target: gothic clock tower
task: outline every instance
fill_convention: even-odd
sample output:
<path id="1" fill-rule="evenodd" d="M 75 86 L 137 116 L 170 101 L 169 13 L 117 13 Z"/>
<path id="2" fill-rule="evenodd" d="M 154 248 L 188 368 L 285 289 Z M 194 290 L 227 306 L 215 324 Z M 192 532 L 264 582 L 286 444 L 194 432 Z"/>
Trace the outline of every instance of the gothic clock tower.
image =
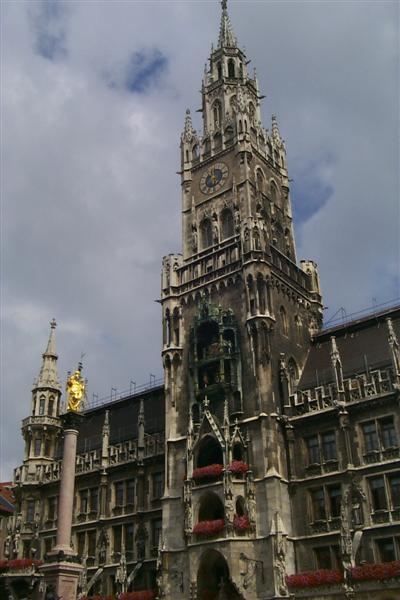
<path id="1" fill-rule="evenodd" d="M 286 597 L 285 571 L 294 572 L 286 446 L 291 433 L 285 417 L 290 407 L 289 397 L 303 367 L 311 335 L 322 325 L 322 305 L 315 262 L 296 260 L 285 146 L 274 115 L 269 131 L 261 125 L 260 92 L 256 74 L 248 73 L 246 56 L 236 42 L 224 0 L 218 43 L 212 50 L 202 85 L 203 134 L 195 133 L 188 110 L 181 142 L 182 222 L 183 252 L 164 257 L 162 275 L 163 359 L 165 374 L 166 423 L 166 481 L 163 505 L 163 534 L 159 582 L 163 597 L 172 600 L 232 598 L 263 599 Z"/>

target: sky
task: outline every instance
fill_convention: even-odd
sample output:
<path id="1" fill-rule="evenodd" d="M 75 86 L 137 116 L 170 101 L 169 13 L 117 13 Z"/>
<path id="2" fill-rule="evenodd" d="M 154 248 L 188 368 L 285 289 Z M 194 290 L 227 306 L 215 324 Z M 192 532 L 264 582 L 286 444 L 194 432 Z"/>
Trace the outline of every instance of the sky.
<path id="1" fill-rule="evenodd" d="M 200 87 L 204 66 L 218 37 L 220 5 L 215 1 L 12 1 L 1 5 L 1 170 L 1 331 L 0 480 L 7 480 L 23 457 L 21 421 L 30 411 L 32 381 L 38 375 L 49 332 L 49 321 L 55 317 L 60 376 L 64 386 L 67 372 L 75 367 L 82 353 L 89 400 L 129 389 L 133 380 L 139 385 L 162 375 L 161 358 L 160 272 L 162 256 L 180 250 L 180 139 L 186 108 L 191 107 L 195 127 L 200 131 Z M 271 114 L 276 114 L 287 150 L 298 259 L 315 259 L 319 267 L 327 321 L 343 306 L 347 314 L 399 298 L 399 3 L 395 1 L 306 1 L 230 0 L 228 8 L 235 33 L 257 73 L 264 99 L 262 109 L 264 127 L 270 128 Z"/>

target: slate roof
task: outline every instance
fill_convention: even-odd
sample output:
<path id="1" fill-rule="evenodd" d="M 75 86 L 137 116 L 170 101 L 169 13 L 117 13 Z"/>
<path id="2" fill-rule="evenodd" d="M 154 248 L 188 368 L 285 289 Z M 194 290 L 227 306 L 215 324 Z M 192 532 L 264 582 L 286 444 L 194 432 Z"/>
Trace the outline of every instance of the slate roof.
<path id="1" fill-rule="evenodd" d="M 331 337 L 335 336 L 342 363 L 343 374 L 345 378 L 355 374 L 364 372 L 368 369 L 372 369 L 390 366 L 391 362 L 390 349 L 388 342 L 388 331 L 386 320 L 390 316 L 398 339 L 400 342 L 400 307 L 395 307 L 382 312 L 319 332 L 313 340 L 298 387 L 299 390 L 309 389 L 322 384 L 330 383 L 333 379 L 330 356 L 331 350 Z"/>
<path id="2" fill-rule="evenodd" d="M 125 398 L 86 411 L 84 420 L 79 428 L 77 452 L 82 452 L 101 448 L 102 440 L 102 430 L 104 422 L 105 412 L 109 408 L 110 444 L 116 444 L 137 437 L 137 425 L 140 401 L 144 400 L 145 433 L 152 434 L 165 431 L 164 386 L 157 386 L 138 394 L 131 395 Z"/>

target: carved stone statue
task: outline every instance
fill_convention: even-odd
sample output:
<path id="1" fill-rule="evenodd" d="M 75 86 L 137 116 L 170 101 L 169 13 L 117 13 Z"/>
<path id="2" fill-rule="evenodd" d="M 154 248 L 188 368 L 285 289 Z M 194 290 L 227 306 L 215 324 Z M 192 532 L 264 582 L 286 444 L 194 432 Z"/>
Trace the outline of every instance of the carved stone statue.
<path id="1" fill-rule="evenodd" d="M 198 235 L 196 225 L 193 225 L 192 228 L 192 248 L 193 252 L 197 252 L 198 250 Z"/>

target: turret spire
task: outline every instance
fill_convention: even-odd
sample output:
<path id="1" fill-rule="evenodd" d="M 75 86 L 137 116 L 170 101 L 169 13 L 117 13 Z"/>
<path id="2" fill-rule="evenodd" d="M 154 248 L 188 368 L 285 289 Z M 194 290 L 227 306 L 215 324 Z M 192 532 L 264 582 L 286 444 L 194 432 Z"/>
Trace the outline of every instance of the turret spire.
<path id="1" fill-rule="evenodd" d="M 238 44 L 232 28 L 229 17 L 227 9 L 227 0 L 222 0 L 221 3 L 222 10 L 220 30 L 218 45 L 220 47 L 234 47 Z"/>
<path id="2" fill-rule="evenodd" d="M 57 362 L 58 356 L 56 352 L 55 335 L 56 322 L 54 318 L 50 323 L 50 333 L 48 343 L 45 351 L 42 356 L 43 360 L 39 375 L 35 383 L 35 387 L 42 388 L 50 387 L 59 390 L 61 389 L 57 369 Z"/>

